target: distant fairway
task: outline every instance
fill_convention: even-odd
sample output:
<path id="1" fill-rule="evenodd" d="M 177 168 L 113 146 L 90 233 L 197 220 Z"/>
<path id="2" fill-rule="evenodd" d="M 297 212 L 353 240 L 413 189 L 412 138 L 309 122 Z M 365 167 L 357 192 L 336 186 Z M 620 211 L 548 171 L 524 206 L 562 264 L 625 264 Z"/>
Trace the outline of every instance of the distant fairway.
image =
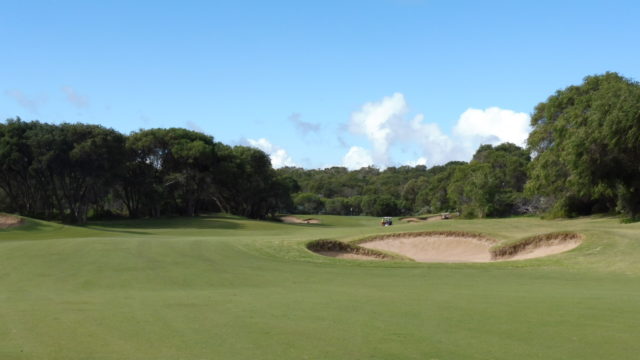
<path id="1" fill-rule="evenodd" d="M 314 216 L 320 224 L 292 224 L 247 220 L 228 216 L 130 221 L 94 222 L 86 227 L 73 227 L 32 220 L 19 227 L 0 230 L 0 359 L 152 359 L 156 360 L 215 359 L 634 359 L 640 352 L 640 224 L 622 224 L 614 218 L 590 218 L 561 221 L 545 221 L 532 218 L 489 220 L 456 220 L 400 224 L 385 228 L 379 226 L 377 217 Z M 348 260 L 323 257 L 306 250 L 305 243 L 317 239 L 354 240 L 370 234 L 430 230 L 474 231 L 504 241 L 557 231 L 576 231 L 586 236 L 581 246 L 566 253 L 531 260 L 488 263 L 432 263 Z"/>

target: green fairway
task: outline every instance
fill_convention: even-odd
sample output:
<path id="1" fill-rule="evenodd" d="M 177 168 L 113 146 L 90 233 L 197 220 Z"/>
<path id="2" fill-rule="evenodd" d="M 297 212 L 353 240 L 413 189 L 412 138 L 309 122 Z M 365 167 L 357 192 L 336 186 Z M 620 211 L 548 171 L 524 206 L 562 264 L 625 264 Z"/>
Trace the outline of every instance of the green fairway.
<path id="1" fill-rule="evenodd" d="M 20 227 L 0 231 L 0 359 L 149 359 L 160 360 L 197 359 L 633 359 L 640 353 L 640 223 L 622 224 L 615 217 L 548 221 L 531 218 L 438 221 L 379 227 L 377 217 L 312 216 L 321 220 L 321 224 L 290 224 L 249 220 L 228 216 L 211 217 L 93 222 L 83 228 L 30 220 Z M 413 262 L 344 260 L 319 256 L 305 249 L 306 242 L 317 239 L 354 240 L 370 234 L 430 230 L 452 230 L 482 233 L 503 241 L 557 231 L 574 231 L 586 236 L 582 245 L 569 252 L 533 260 L 471 264 L 430 264 Z"/>

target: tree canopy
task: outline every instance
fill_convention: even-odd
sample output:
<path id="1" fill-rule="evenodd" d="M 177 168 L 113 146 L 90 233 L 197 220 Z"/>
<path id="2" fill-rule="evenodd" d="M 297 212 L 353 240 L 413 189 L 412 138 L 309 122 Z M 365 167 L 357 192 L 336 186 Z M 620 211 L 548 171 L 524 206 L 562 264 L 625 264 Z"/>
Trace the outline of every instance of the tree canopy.
<path id="1" fill-rule="evenodd" d="M 529 194 L 543 196 L 552 214 L 559 216 L 567 216 L 617 210 L 636 218 L 640 210 L 640 84 L 613 72 L 601 75 L 586 77 L 581 85 L 571 86 L 557 92 L 535 108 L 531 121 L 533 129 L 528 139 L 528 146 L 534 156 L 530 171 L 530 178 L 527 188 Z"/>
<path id="2" fill-rule="evenodd" d="M 243 147 L 231 147 L 215 142 L 211 136 L 180 128 L 142 130 L 126 136 L 114 130 L 95 125 L 79 124 L 65 124 L 55 125 L 37 122 L 25 122 L 17 118 L 0 125 L 0 188 L 5 201 L 1 210 L 50 219 L 59 219 L 74 223 L 84 223 L 90 214 L 126 213 L 129 217 L 175 215 L 193 216 L 202 211 L 224 211 L 253 218 L 261 218 L 291 208 L 290 187 L 296 188 L 289 180 L 279 178 L 271 166 L 268 155 L 258 149 Z"/>

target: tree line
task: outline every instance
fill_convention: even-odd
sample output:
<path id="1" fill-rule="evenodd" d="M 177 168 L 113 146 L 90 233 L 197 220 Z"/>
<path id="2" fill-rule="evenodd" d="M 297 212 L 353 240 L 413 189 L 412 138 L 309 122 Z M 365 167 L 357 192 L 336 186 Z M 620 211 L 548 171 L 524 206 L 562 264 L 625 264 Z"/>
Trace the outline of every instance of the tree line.
<path id="1" fill-rule="evenodd" d="M 464 216 L 471 217 L 502 216 L 530 211 L 526 208 L 527 202 L 523 192 L 527 177 L 527 167 L 530 161 L 530 156 L 526 150 L 510 143 L 495 145 L 482 145 L 469 163 L 457 161 L 434 167 L 416 166 L 391 167 L 381 170 L 371 167 L 350 171 L 342 167 L 335 167 L 322 170 L 309 170 L 288 167 L 276 170 L 282 176 L 294 179 L 300 188 L 300 192 L 293 196 L 295 211 L 303 213 L 323 213 L 341 215 L 358 215 L 389 216 L 461 211 Z"/>
<path id="2" fill-rule="evenodd" d="M 307 169 L 289 167 L 273 170 L 267 154 L 255 148 L 225 145 L 204 134 L 180 128 L 143 130 L 126 135 L 97 125 L 77 124 L 56 125 L 11 119 L 0 125 L 0 209 L 29 216 L 83 223 L 90 216 L 154 217 L 168 215 L 192 216 L 202 212 L 225 212 L 252 218 L 265 218 L 280 212 L 389 216 L 459 211 L 465 217 L 495 217 L 529 213 L 541 213 L 553 217 L 567 217 L 597 213 L 622 213 L 637 219 L 640 213 L 640 84 L 615 72 L 586 77 L 582 84 L 561 89 L 536 106 L 531 118 L 532 131 L 524 148 L 509 143 L 480 146 L 469 162 L 453 162 L 429 168 L 422 166 L 389 167 L 383 170 L 371 167 L 350 171 L 345 168 Z"/>
<path id="3" fill-rule="evenodd" d="M 308 170 L 289 168 L 277 170 L 282 174 L 293 178 L 300 184 L 301 192 L 293 196 L 296 211 L 311 213 L 318 212 L 333 214 L 365 214 L 374 216 L 420 214 L 456 211 L 467 217 L 492 217 L 530 213 L 543 214 L 549 217 L 569 217 L 599 213 L 623 214 L 632 219 L 640 219 L 640 83 L 612 72 L 585 77 L 583 83 L 560 90 L 536 106 L 531 118 L 531 131 L 525 149 L 512 144 L 481 145 L 470 162 L 453 162 L 428 169 L 424 167 L 392 167 L 381 171 L 372 167 L 348 172 L 346 168 L 333 168 L 321 170 Z"/>
<path id="4" fill-rule="evenodd" d="M 167 215 L 193 216 L 203 211 L 221 211 L 253 218 L 263 218 L 291 205 L 291 184 L 277 175 L 271 166 L 269 157 L 260 150 L 243 146 L 231 147 L 214 141 L 212 137 L 198 132 L 178 128 L 142 130 L 126 136 L 114 130 L 97 125 L 79 124 L 47 124 L 36 121 L 26 122 L 18 118 L 8 120 L 0 126 L 0 182 L 2 210 L 45 219 L 57 219 L 72 223 L 85 223 L 88 215 L 99 216 L 126 215 L 130 217 L 155 217 Z"/>

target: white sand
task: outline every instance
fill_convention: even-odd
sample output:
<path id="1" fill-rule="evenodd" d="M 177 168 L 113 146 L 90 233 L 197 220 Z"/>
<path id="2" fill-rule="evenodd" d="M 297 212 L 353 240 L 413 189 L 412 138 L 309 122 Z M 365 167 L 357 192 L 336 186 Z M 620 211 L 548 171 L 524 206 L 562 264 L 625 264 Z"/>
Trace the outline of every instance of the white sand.
<path id="1" fill-rule="evenodd" d="M 579 240 L 552 240 L 554 241 L 547 242 L 541 246 L 536 246 L 528 247 L 522 250 L 515 255 L 511 257 L 505 257 L 500 260 L 521 260 L 542 257 L 555 254 L 561 253 L 575 248 L 580 245 L 581 241 Z"/>
<path id="2" fill-rule="evenodd" d="M 503 261 L 528 259 L 546 256 L 570 250 L 578 246 L 582 242 L 577 239 L 566 240 L 562 239 L 552 240 L 532 245 L 523 249 L 515 255 L 497 260 L 492 260 L 489 249 L 495 242 L 490 240 L 472 237 L 434 235 L 415 237 L 396 237 L 370 241 L 359 245 L 366 248 L 392 252 L 406 256 L 420 262 L 438 262 L 443 263 Z"/>
<path id="3" fill-rule="evenodd" d="M 458 237 L 438 235 L 433 236 L 415 237 L 397 237 L 371 241 L 359 245 L 367 248 L 393 252 L 406 256 L 420 262 L 486 262 L 491 261 L 491 256 L 489 252 L 490 243 L 476 238 L 466 237 Z"/>

